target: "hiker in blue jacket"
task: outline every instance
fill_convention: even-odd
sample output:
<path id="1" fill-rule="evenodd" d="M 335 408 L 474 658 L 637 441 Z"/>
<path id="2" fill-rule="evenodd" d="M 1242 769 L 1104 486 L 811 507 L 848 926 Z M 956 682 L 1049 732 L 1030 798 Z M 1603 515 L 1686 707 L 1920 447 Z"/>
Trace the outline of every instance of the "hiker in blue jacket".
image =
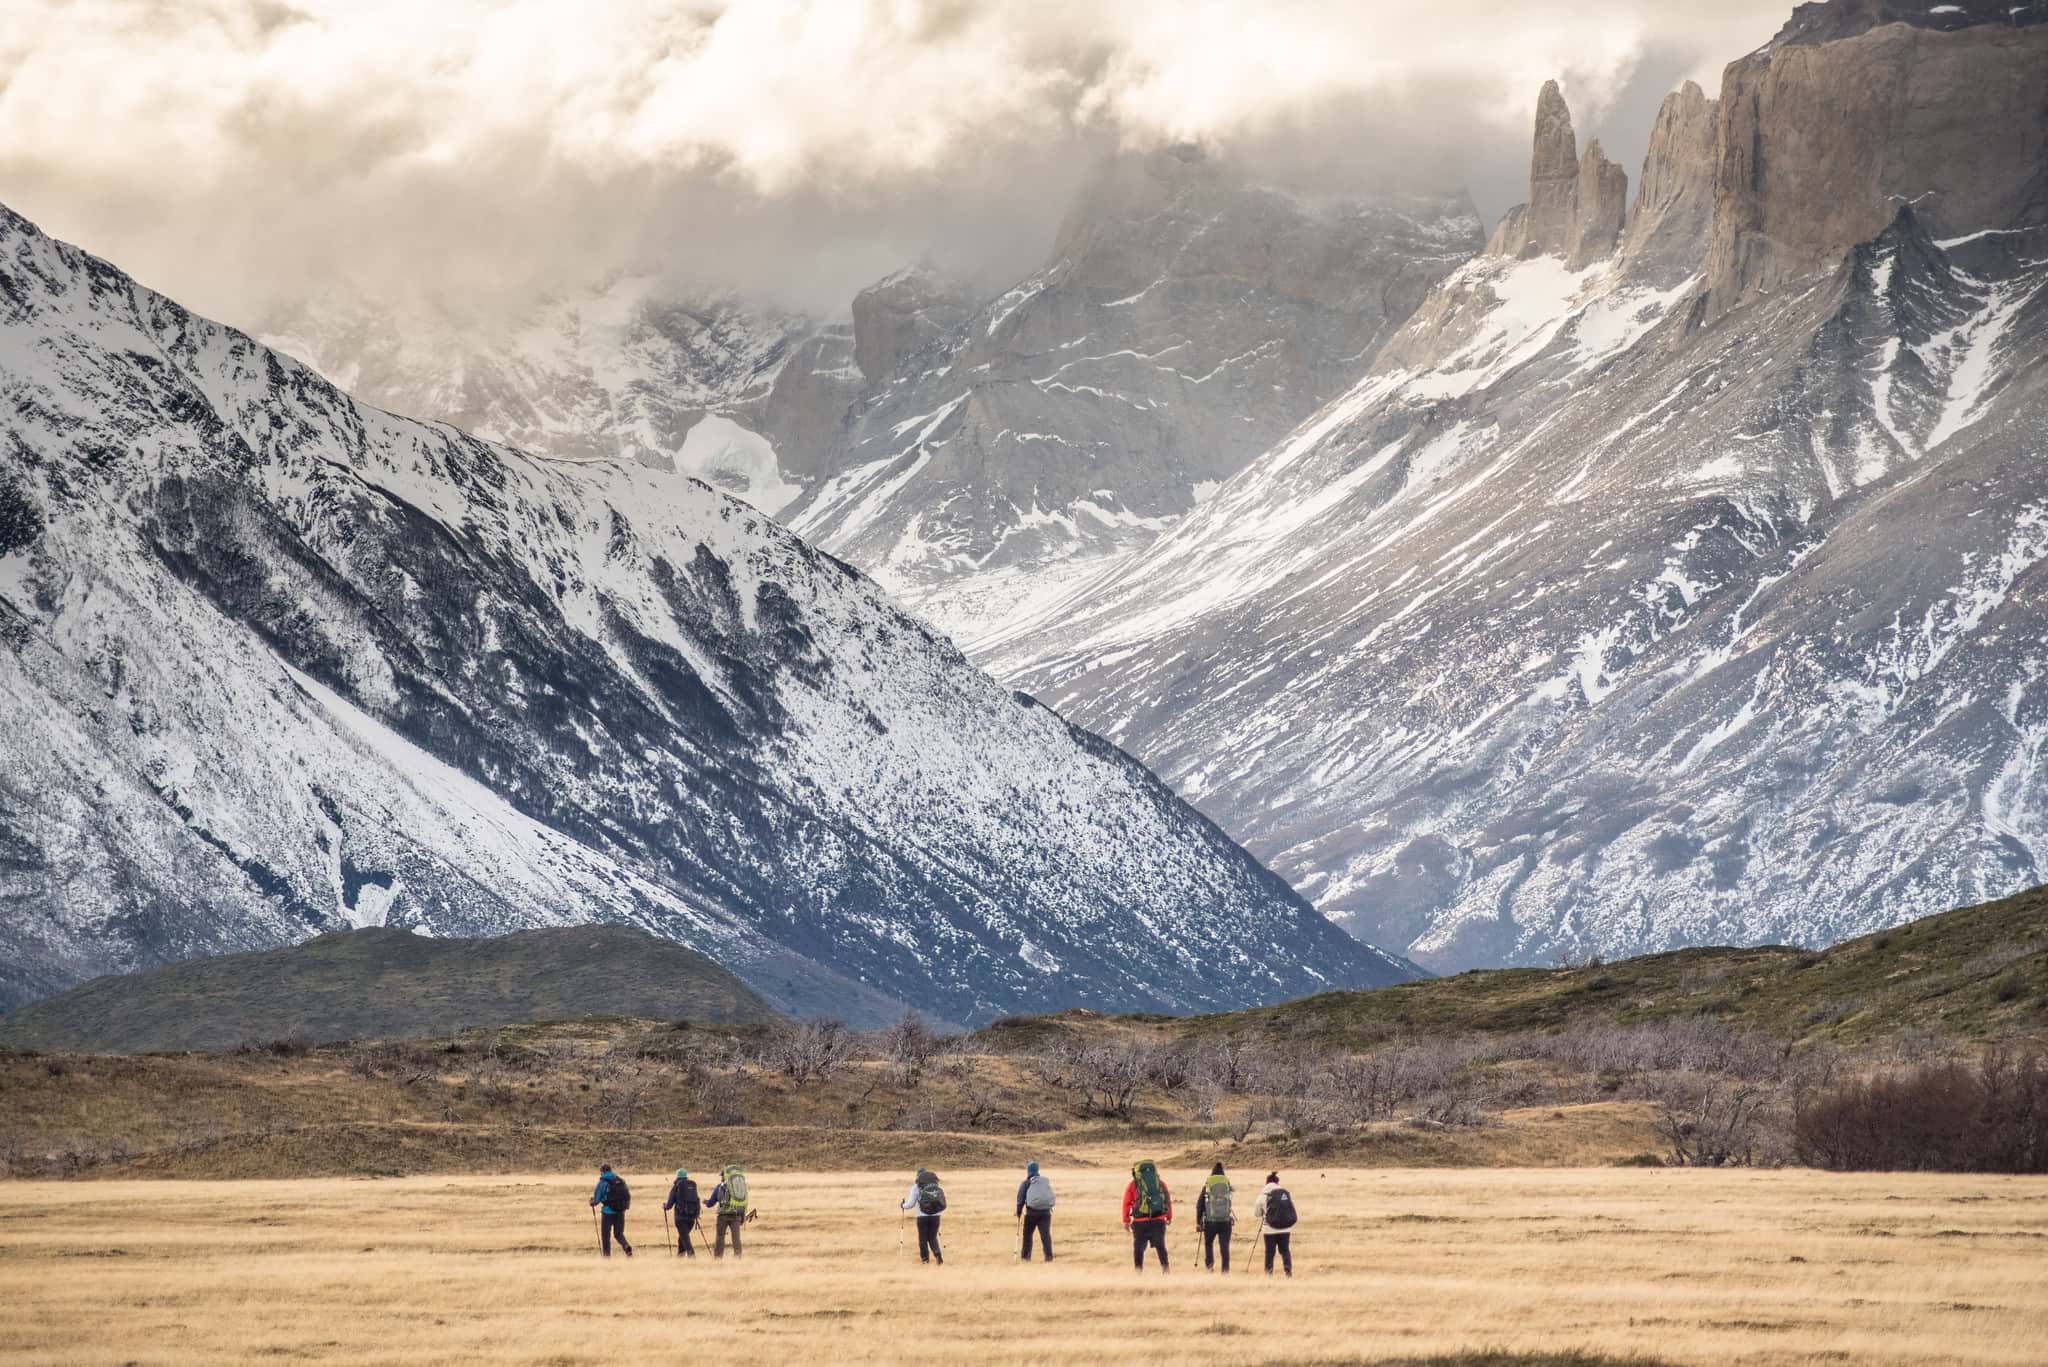
<path id="1" fill-rule="evenodd" d="M 663 1210 L 674 1210 L 678 1239 L 678 1252 L 681 1256 L 694 1257 L 694 1247 L 691 1237 L 692 1228 L 700 1215 L 701 1203 L 696 1183 L 689 1179 L 686 1169 L 679 1168 L 663 1206 Z"/>
<path id="2" fill-rule="evenodd" d="M 630 1199 L 626 1185 L 614 1172 L 609 1164 L 603 1164 L 589 1204 L 600 1209 L 600 1224 L 603 1257 L 611 1257 L 611 1243 L 615 1236 L 626 1257 L 631 1258 L 633 1250 L 625 1235 L 623 1218 Z"/>
<path id="3" fill-rule="evenodd" d="M 1022 1238 L 1021 1259 L 1027 1263 L 1031 1260 L 1033 1231 L 1038 1234 L 1045 1262 L 1054 1258 L 1050 1237 L 1050 1225 L 1054 1203 L 1054 1196 L 1050 1183 L 1041 1173 L 1037 1161 L 1028 1164 L 1025 1178 L 1018 1189 L 1016 1201 L 1016 1217 L 1022 1220 Z"/>

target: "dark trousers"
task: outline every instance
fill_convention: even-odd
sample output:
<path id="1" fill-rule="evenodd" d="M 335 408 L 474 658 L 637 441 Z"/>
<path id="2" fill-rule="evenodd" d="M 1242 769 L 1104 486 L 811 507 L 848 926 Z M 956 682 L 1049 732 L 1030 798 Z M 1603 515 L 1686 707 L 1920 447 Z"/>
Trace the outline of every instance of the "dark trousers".
<path id="1" fill-rule="evenodd" d="M 694 1257 L 694 1247 L 692 1239 L 692 1225 L 682 1222 L 679 1211 L 676 1226 L 678 1241 L 678 1253 L 687 1257 Z"/>
<path id="2" fill-rule="evenodd" d="M 1027 1209 L 1023 1215 L 1021 1258 L 1030 1262 L 1033 1236 L 1034 1231 L 1038 1234 L 1045 1260 L 1049 1261 L 1053 1259 L 1050 1231 L 1052 1212 L 1048 1210 L 1035 1210 Z"/>
<path id="3" fill-rule="evenodd" d="M 746 1212 L 722 1212 L 717 1215 L 715 1236 L 714 1257 L 723 1258 L 728 1233 L 730 1234 L 734 1256 L 738 1258 L 742 1255 L 741 1236 Z"/>
<path id="4" fill-rule="evenodd" d="M 600 1218 L 601 1238 L 603 1256 L 610 1257 L 612 1240 L 615 1238 L 626 1256 L 632 1256 L 632 1248 L 626 1237 L 624 1229 L 624 1212 L 603 1211 Z"/>
<path id="5" fill-rule="evenodd" d="M 1232 1228 L 1231 1224 L 1205 1224 L 1202 1230 L 1205 1267 L 1212 1269 L 1216 1266 L 1216 1255 L 1220 1245 L 1222 1271 L 1226 1273 L 1230 1270 L 1230 1255 Z"/>
<path id="6" fill-rule="evenodd" d="M 1166 1238 L 1167 1226 L 1164 1220 L 1140 1220 L 1132 1222 L 1134 1267 L 1141 1270 L 1144 1264 L 1144 1253 L 1148 1245 L 1155 1250 L 1158 1263 L 1162 1271 L 1168 1270 L 1169 1262 Z"/>
<path id="7" fill-rule="evenodd" d="M 941 1216 L 937 1214 L 919 1214 L 916 1219 L 916 1224 L 920 1262 L 944 1264 L 940 1247 L 939 1232 Z"/>
<path id="8" fill-rule="evenodd" d="M 1265 1233 L 1264 1238 L 1264 1271 L 1270 1275 L 1273 1269 L 1276 1250 L 1283 1263 L 1286 1275 L 1291 1277 L 1292 1271 L 1291 1246 L 1290 1248 L 1291 1231 L 1279 1233 Z"/>

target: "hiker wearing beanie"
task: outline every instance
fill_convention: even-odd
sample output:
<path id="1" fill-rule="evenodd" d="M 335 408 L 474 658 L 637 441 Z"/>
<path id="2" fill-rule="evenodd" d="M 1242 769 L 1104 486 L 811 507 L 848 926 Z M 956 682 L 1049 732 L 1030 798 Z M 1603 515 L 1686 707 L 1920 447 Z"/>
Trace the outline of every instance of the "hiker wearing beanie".
<path id="1" fill-rule="evenodd" d="M 1031 1260 L 1032 1239 L 1034 1231 L 1038 1233 L 1045 1261 L 1050 1262 L 1054 1257 L 1050 1237 L 1050 1225 L 1055 1199 L 1049 1180 L 1042 1175 L 1037 1161 L 1028 1164 L 1025 1178 L 1018 1190 L 1016 1201 L 1016 1215 L 1022 1222 L 1021 1233 L 1022 1243 L 1020 1258 L 1027 1263 Z"/>
<path id="2" fill-rule="evenodd" d="M 600 1209 L 601 1248 L 603 1257 L 611 1257 L 611 1244 L 615 1237 L 626 1258 L 631 1258 L 633 1250 L 625 1235 L 624 1216 L 630 1202 L 630 1194 L 626 1182 L 615 1173 L 609 1164 L 602 1164 L 599 1178 L 589 1203 L 591 1207 Z"/>
<path id="3" fill-rule="evenodd" d="M 674 1211 L 678 1242 L 678 1255 L 694 1258 L 694 1248 L 691 1236 L 693 1227 L 701 1215 L 701 1201 L 696 1183 L 690 1179 L 686 1169 L 678 1168 L 663 1207 L 664 1211 Z"/>
<path id="4" fill-rule="evenodd" d="M 1277 1172 L 1267 1174 L 1264 1188 L 1253 1209 L 1253 1217 L 1260 1221 L 1264 1245 L 1264 1268 L 1267 1275 L 1272 1274 L 1276 1251 L 1280 1256 L 1287 1278 L 1292 1276 L 1291 1233 L 1297 1218 L 1291 1195 L 1280 1184 Z"/>
<path id="5" fill-rule="evenodd" d="M 944 1265 L 939 1241 L 940 1218 L 947 1202 L 936 1174 L 927 1169 L 919 1169 L 901 1205 L 903 1212 L 915 1212 L 920 1259 L 921 1263 Z"/>
<path id="6" fill-rule="evenodd" d="M 1122 1202 L 1122 1217 L 1125 1227 L 1132 1232 L 1134 1268 L 1142 1272 L 1145 1249 L 1149 1246 L 1154 1250 L 1162 1274 L 1170 1271 L 1166 1234 L 1172 1218 L 1172 1200 L 1170 1192 L 1159 1175 L 1155 1163 L 1147 1159 L 1135 1164 Z"/>
<path id="7" fill-rule="evenodd" d="M 1197 1225 L 1201 1232 L 1205 1270 L 1213 1271 L 1216 1266 L 1216 1253 L 1220 1244 L 1222 1273 L 1230 1272 L 1230 1249 L 1233 1224 L 1232 1188 L 1221 1162 L 1217 1162 L 1205 1182 L 1197 1207 Z"/>

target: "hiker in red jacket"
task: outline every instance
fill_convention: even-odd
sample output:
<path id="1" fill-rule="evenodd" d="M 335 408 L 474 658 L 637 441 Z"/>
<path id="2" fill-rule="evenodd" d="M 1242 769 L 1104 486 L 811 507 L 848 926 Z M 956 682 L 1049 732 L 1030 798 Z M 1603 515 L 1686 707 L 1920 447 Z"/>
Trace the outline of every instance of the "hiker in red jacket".
<path id="1" fill-rule="evenodd" d="M 1169 1272 L 1169 1264 L 1166 1233 L 1172 1218 L 1172 1198 L 1154 1163 L 1148 1160 L 1134 1165 L 1132 1180 L 1127 1186 L 1122 1205 L 1122 1219 L 1126 1228 L 1132 1232 L 1134 1267 L 1142 1272 L 1145 1248 L 1149 1245 L 1155 1250 L 1160 1271 Z"/>

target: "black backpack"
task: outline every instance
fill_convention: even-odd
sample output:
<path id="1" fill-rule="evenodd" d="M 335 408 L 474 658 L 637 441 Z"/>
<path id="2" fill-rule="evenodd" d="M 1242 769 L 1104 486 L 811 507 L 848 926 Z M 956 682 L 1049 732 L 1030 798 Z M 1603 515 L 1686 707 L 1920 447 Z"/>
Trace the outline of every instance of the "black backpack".
<path id="1" fill-rule="evenodd" d="M 631 1199 L 629 1187 L 623 1178 L 614 1173 L 608 1176 L 606 1193 L 602 1203 L 611 1210 L 622 1213 L 629 1209 Z"/>
<path id="2" fill-rule="evenodd" d="M 947 1207 L 946 1197 L 936 1175 L 922 1169 L 917 1176 L 917 1207 L 921 1215 L 936 1215 L 943 1212 Z"/>
<path id="3" fill-rule="evenodd" d="M 1298 1218 L 1296 1208 L 1288 1191 L 1282 1187 L 1267 1194 L 1264 1222 L 1269 1228 L 1279 1231 L 1290 1230 L 1296 1223 Z"/>
<path id="4" fill-rule="evenodd" d="M 686 1179 L 680 1184 L 681 1188 L 675 1203 L 679 1223 L 685 1224 L 693 1223 L 701 1214 L 701 1202 L 696 1182 Z"/>

